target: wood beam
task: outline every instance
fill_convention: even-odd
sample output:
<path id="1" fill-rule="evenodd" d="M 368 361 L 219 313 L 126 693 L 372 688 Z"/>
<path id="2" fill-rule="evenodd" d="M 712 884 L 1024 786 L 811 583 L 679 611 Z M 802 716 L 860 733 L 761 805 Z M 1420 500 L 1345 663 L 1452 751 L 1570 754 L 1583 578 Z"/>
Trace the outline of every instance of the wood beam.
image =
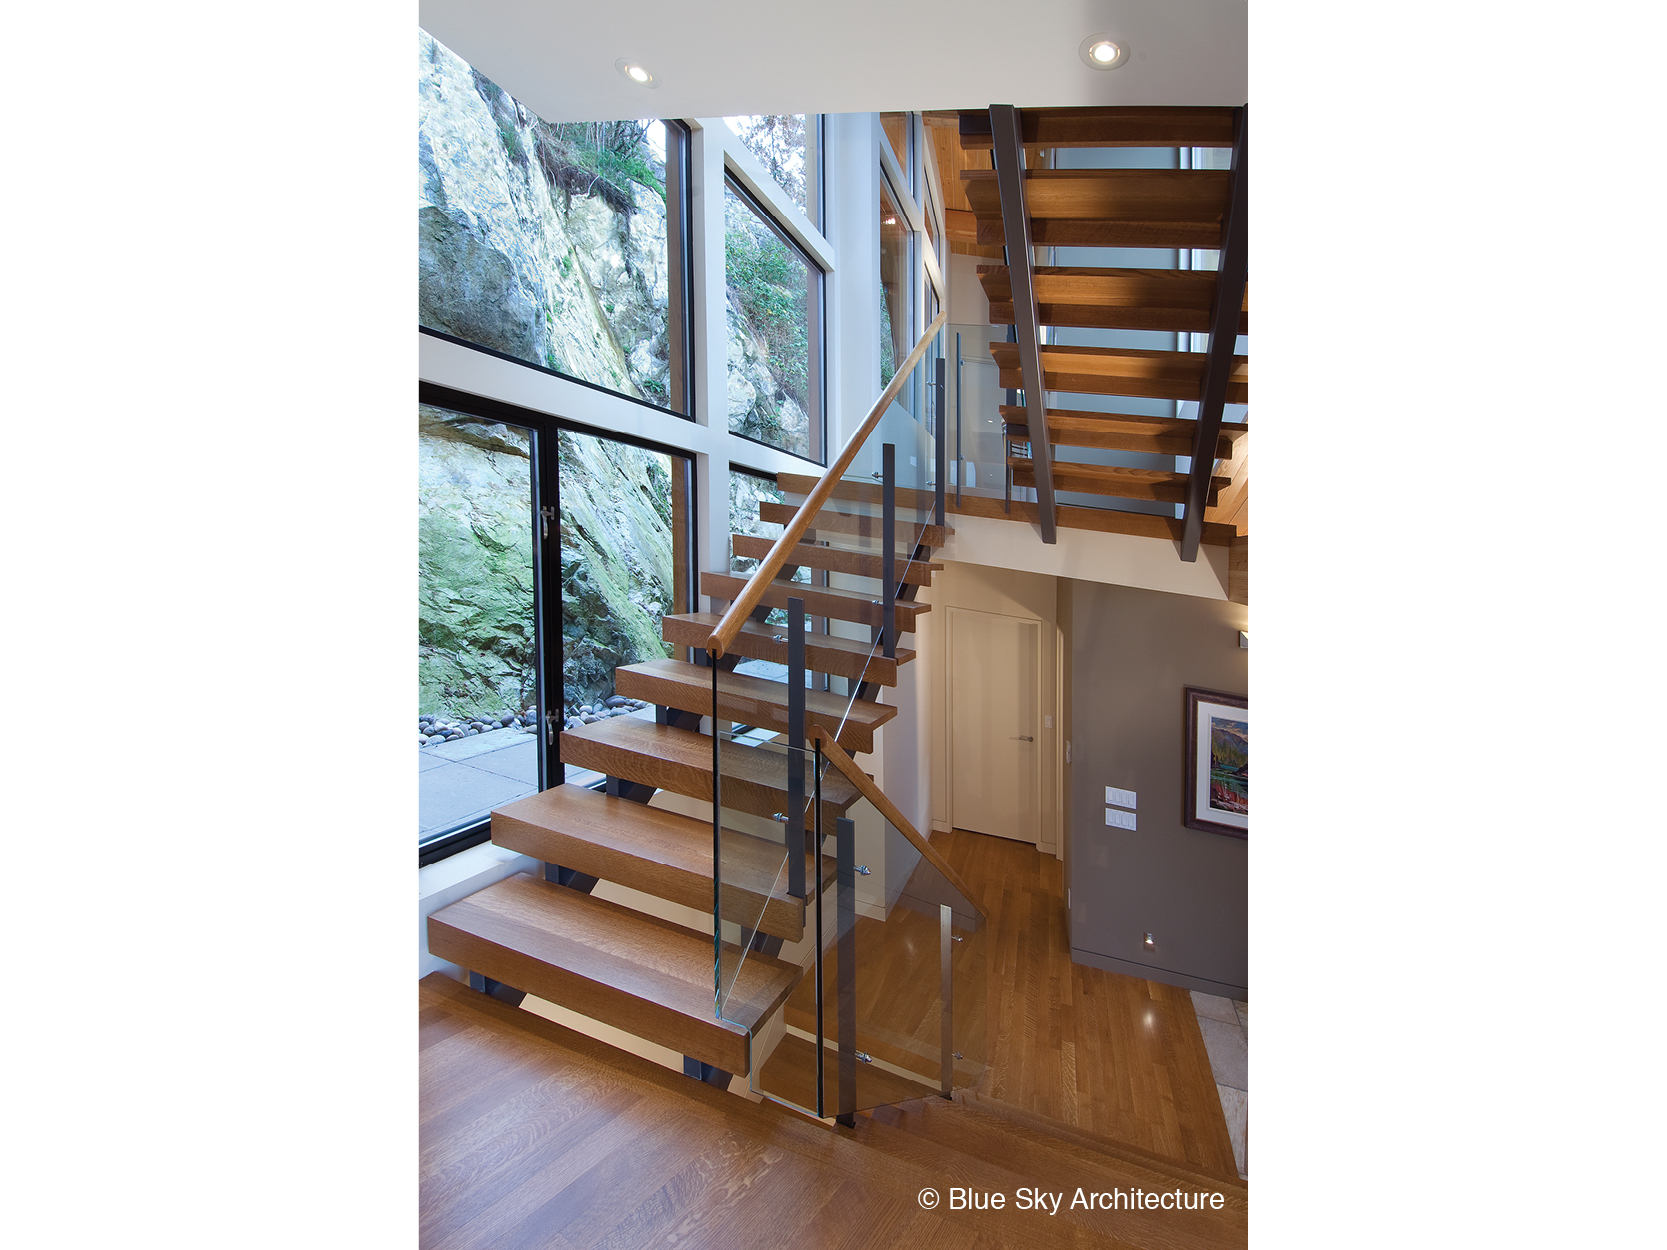
<path id="1" fill-rule="evenodd" d="M 1210 337 L 1199 394 L 1199 408 L 1192 455 L 1180 555 L 1185 562 L 1196 561 L 1203 528 L 1223 407 L 1234 362 L 1234 350 L 1247 278 L 1247 105 L 1235 110 L 1233 156 L 1228 204 L 1223 214 L 1217 286 L 1212 308 Z"/>
<path id="2" fill-rule="evenodd" d="M 1021 156 L 1020 125 L 1017 110 L 1011 105 L 991 105 L 990 112 L 992 150 L 1000 194 L 1002 218 L 1029 429 L 1042 432 L 1031 444 L 1039 527 L 1044 545 L 1057 543 L 1051 448 L 1046 432 L 1046 402 L 1040 356 L 1040 330 L 1034 286 L 1033 254 Z"/>

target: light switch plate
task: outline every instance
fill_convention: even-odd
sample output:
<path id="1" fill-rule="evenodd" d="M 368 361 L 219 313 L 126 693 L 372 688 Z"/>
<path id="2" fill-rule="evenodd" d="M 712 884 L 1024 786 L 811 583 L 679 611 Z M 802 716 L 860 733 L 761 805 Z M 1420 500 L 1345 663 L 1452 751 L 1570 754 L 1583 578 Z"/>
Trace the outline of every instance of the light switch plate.
<path id="1" fill-rule="evenodd" d="M 1053 718 L 1050 714 L 1044 717 L 1044 727 L 1051 730 L 1053 727 Z"/>
<path id="2" fill-rule="evenodd" d="M 1107 826 L 1133 831 L 1137 830 L 1135 813 L 1111 808 L 1107 808 L 1105 812 L 1105 822 Z"/>
<path id="3" fill-rule="evenodd" d="M 1105 800 L 1107 804 L 1133 809 L 1137 807 L 1137 797 L 1136 792 L 1108 786 L 1105 789 Z"/>

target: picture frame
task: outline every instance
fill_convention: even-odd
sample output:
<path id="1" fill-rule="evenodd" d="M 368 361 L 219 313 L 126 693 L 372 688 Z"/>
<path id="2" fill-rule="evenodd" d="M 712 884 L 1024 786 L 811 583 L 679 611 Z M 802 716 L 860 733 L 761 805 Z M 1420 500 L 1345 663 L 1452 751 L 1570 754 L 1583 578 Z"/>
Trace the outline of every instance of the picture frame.
<path id="1" fill-rule="evenodd" d="M 1248 696 L 1185 686 L 1185 772 L 1184 823 L 1187 828 L 1241 838 L 1248 837 Z"/>

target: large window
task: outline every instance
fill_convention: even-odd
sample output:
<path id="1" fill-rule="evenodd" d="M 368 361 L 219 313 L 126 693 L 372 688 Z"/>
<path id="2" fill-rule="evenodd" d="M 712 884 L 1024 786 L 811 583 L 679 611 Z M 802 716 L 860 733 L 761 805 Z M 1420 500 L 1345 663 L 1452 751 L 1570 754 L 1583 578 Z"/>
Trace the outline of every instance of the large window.
<path id="1" fill-rule="evenodd" d="M 685 275 L 686 137 L 681 125 L 652 120 L 552 124 L 537 116 L 424 32 L 419 32 L 419 321 L 428 328 L 665 408 L 688 413 L 687 297 Z"/>
<path id="2" fill-rule="evenodd" d="M 734 183 L 725 182 L 725 247 L 729 428 L 733 432 L 819 463 L 823 460 L 822 292 L 821 272 L 804 252 Z"/>
<path id="3" fill-rule="evenodd" d="M 791 115 L 750 115 L 725 117 L 726 122 L 786 194 L 803 210 L 810 221 L 820 228 L 821 222 L 819 116 L 795 114 Z"/>
<path id="4" fill-rule="evenodd" d="M 880 196 L 880 386 L 889 384 L 898 367 L 914 346 L 912 309 L 913 305 L 913 276 L 912 235 L 885 180 L 882 176 Z"/>

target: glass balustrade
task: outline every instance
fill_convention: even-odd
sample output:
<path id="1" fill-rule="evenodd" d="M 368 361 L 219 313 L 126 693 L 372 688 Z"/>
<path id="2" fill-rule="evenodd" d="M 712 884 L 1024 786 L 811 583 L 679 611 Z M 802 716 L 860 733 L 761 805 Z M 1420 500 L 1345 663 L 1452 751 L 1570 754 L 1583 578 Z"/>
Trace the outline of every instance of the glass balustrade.
<path id="1" fill-rule="evenodd" d="M 887 803 L 852 757 L 875 749 L 875 732 L 888 716 L 882 697 L 912 653 L 916 591 L 926 580 L 931 525 L 942 524 L 947 429 L 942 381 L 951 355 L 941 326 L 846 464 L 798 542 L 825 550 L 789 558 L 714 670 L 711 724 L 717 750 L 715 990 L 718 1016 L 753 1031 L 752 1090 L 819 1116 L 835 1116 L 971 1084 L 982 1073 L 985 983 L 982 913 L 926 851 L 919 833 L 901 830 L 881 813 Z M 778 960 L 797 966 L 802 973 L 780 1009 L 767 998 L 781 983 Z M 784 501 L 802 510 L 810 495 L 783 486 Z"/>

